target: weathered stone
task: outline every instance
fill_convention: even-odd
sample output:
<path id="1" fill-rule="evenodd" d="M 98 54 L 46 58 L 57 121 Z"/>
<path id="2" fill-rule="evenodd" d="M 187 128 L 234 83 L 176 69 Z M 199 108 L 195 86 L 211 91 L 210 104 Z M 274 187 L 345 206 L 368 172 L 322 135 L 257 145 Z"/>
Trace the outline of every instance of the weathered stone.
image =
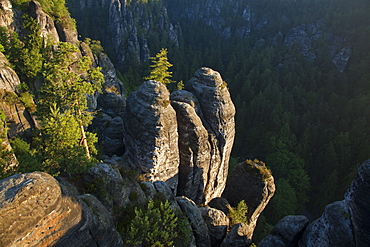
<path id="1" fill-rule="evenodd" d="M 309 222 L 306 216 L 301 215 L 299 216 L 286 216 L 277 223 L 272 230 L 269 235 L 262 240 L 259 244 L 260 247 L 267 246 L 272 246 L 273 243 L 276 246 L 298 246 L 298 242 L 307 226 Z"/>
<path id="2" fill-rule="evenodd" d="M 171 104 L 176 112 L 178 126 L 180 159 L 179 174 L 178 195 L 183 195 L 191 199 L 198 204 L 204 202 L 204 193 L 208 180 L 208 173 L 211 160 L 211 147 L 208 138 L 208 133 L 203 124 L 194 107 L 199 104 L 194 95 L 187 91 L 179 90 L 171 94 Z"/>
<path id="3" fill-rule="evenodd" d="M 100 205 L 94 208 L 98 210 L 99 218 L 93 214 L 89 207 L 85 203 L 68 192 L 65 188 L 61 188 L 58 182 L 48 174 L 40 172 L 34 172 L 32 173 L 15 175 L 0 181 L 0 227 L 0 246 L 7 246 L 89 246 L 120 246 L 122 243 L 120 236 L 113 230 L 114 226 L 109 220 L 101 224 L 100 220 L 109 217 Z M 97 200 L 93 200 L 95 204 L 99 204 Z"/>
<path id="4" fill-rule="evenodd" d="M 231 229 L 222 242 L 221 247 L 247 247 L 252 242 L 247 236 L 249 233 L 249 227 L 248 225 L 243 223 L 238 223 L 240 224 L 235 224 Z"/>
<path id="5" fill-rule="evenodd" d="M 207 225 L 211 241 L 211 246 L 220 246 L 220 245 L 226 234 L 229 224 L 229 218 L 221 211 L 213 208 L 205 207 L 200 207 L 199 209 L 204 220 Z"/>
<path id="6" fill-rule="evenodd" d="M 234 208 L 242 200 L 244 200 L 248 208 L 247 215 L 249 229 L 247 235 L 248 239 L 252 239 L 253 232 L 256 225 L 257 219 L 275 193 L 275 188 L 274 179 L 269 171 L 263 163 L 249 162 L 244 162 L 237 165 L 231 173 L 228 179 L 226 187 L 222 197 L 226 198 Z"/>
<path id="7" fill-rule="evenodd" d="M 28 132 L 35 123 L 34 119 L 31 116 L 26 109 L 24 105 L 20 100 L 16 93 L 17 89 L 20 84 L 19 78 L 15 72 L 10 66 L 9 62 L 0 51 L 0 95 L 2 96 L 3 100 L 0 101 L 0 110 L 4 112 L 9 129 L 8 130 L 8 136 L 13 137 L 18 134 Z"/>
<path id="8" fill-rule="evenodd" d="M 208 204 L 208 206 L 222 211 L 227 215 L 229 212 L 229 208 L 230 204 L 226 199 L 221 197 L 219 197 L 212 199 Z"/>
<path id="9" fill-rule="evenodd" d="M 340 201 L 338 202 L 334 202 L 326 206 L 325 210 L 322 216 L 308 225 L 302 237 L 299 241 L 299 246 L 320 246 L 324 247 L 335 246 L 341 247 L 348 246 L 367 246 L 365 245 L 355 245 L 355 240 L 352 227 L 351 218 L 350 212 L 347 205 L 345 201 Z"/>
<path id="10" fill-rule="evenodd" d="M 202 217 L 199 208 L 189 199 L 185 197 L 176 197 L 176 200 L 184 213 L 185 213 L 188 218 L 192 228 L 196 241 L 196 246 L 199 247 L 207 247 L 211 246 L 211 242 L 207 226 Z"/>
<path id="11" fill-rule="evenodd" d="M 359 167 L 357 176 L 349 188 L 345 195 L 345 201 L 347 204 L 351 215 L 350 217 L 352 224 L 354 234 L 355 244 L 357 246 L 368 246 L 370 242 L 370 221 L 369 223 L 370 215 L 370 199 L 368 195 L 370 195 L 370 160 L 368 160 Z M 348 212 L 344 211 L 343 216 L 348 216 Z"/>
<path id="12" fill-rule="evenodd" d="M 52 44 L 56 44 L 59 42 L 59 38 L 58 33 L 55 27 L 54 22 L 50 16 L 43 11 L 41 6 L 39 2 L 35 1 L 30 1 L 29 4 L 29 10 L 30 16 L 31 16 L 35 19 L 36 19 L 40 27 L 40 35 L 44 38 L 46 43 Z"/>
<path id="13" fill-rule="evenodd" d="M 235 108 L 233 104 L 225 82 L 222 79 L 219 73 L 209 68 L 203 68 L 198 69 L 193 78 L 186 83 L 186 89 L 194 94 L 198 100 L 202 113 L 200 117 L 204 126 L 209 134 L 209 141 L 211 148 L 211 160 L 208 171 L 208 177 L 205 186 L 204 194 L 205 198 L 205 203 L 207 203 L 213 198 L 221 196 L 222 193 L 225 187 L 228 170 L 228 164 L 230 155 L 234 140 L 235 132 L 235 124 L 234 120 L 235 112 Z"/>
<path id="14" fill-rule="evenodd" d="M 159 82 L 153 81 L 145 81 L 137 91 L 131 94 L 127 101 L 125 118 L 124 119 L 124 138 L 127 156 L 129 161 L 142 171 L 152 182 L 159 181 L 164 181 L 168 183 L 172 190 L 176 193 L 178 181 L 179 151 L 178 153 L 178 137 L 176 117 L 176 113 L 170 104 L 169 93 L 165 85 Z"/>
<path id="15" fill-rule="evenodd" d="M 286 247 L 285 241 L 279 236 L 277 235 L 267 235 L 266 237 L 261 240 L 258 244 L 258 247 Z"/>

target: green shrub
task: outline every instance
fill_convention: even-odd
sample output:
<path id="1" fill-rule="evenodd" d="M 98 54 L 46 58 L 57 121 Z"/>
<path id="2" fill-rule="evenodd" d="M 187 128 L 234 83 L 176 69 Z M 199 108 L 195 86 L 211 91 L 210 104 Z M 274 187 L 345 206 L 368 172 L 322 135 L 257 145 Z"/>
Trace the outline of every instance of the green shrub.
<path id="1" fill-rule="evenodd" d="M 243 200 L 238 203 L 237 207 L 231 207 L 229 204 L 228 207 L 229 211 L 228 216 L 230 220 L 230 227 L 231 227 L 236 224 L 241 223 L 247 223 L 247 206 L 244 200 Z"/>

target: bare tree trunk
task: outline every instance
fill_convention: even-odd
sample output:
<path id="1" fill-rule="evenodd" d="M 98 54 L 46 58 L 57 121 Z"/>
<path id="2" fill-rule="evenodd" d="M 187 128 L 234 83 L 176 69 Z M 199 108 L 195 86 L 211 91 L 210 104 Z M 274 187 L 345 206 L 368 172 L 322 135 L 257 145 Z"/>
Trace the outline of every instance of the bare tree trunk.
<path id="1" fill-rule="evenodd" d="M 85 133 L 84 127 L 81 123 L 80 121 L 81 138 L 80 142 L 80 146 L 82 144 L 84 146 L 87 158 L 90 159 L 91 157 L 89 149 L 88 144 Z M 81 115 L 81 111 L 82 110 L 78 109 L 78 115 L 81 116 L 82 114 Z"/>

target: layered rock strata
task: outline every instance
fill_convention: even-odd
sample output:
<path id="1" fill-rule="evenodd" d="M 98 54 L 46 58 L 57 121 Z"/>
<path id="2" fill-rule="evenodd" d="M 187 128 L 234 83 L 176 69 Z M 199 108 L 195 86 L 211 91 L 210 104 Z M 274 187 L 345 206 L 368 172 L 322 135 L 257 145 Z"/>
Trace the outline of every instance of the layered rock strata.
<path id="1" fill-rule="evenodd" d="M 151 80 L 143 83 L 139 89 L 128 97 L 127 101 L 125 118 L 124 123 L 124 133 L 126 152 L 129 162 L 142 171 L 151 182 L 164 181 L 168 183 L 172 190 L 176 191 L 178 182 L 179 151 L 178 150 L 178 137 L 176 117 L 176 113 L 170 104 L 169 96 L 169 92 L 164 84 Z"/>
<path id="2" fill-rule="evenodd" d="M 19 174 L 0 181 L 0 228 L 0 246 L 85 246 L 89 245 L 108 246 L 118 246 L 122 245 L 122 241 L 119 235 L 114 229 L 113 221 L 108 214 L 104 213 L 104 208 L 97 199 L 91 196 L 87 196 L 83 199 L 90 205 L 94 205 L 94 212 L 88 207 L 86 203 L 72 194 L 66 189 L 61 187 L 59 183 L 52 177 L 46 173 L 38 172 L 24 174 Z"/>
<path id="3" fill-rule="evenodd" d="M 168 181 L 172 189 L 179 195 L 185 196 L 193 200 L 196 204 L 207 203 L 213 198 L 221 196 L 225 186 L 228 172 L 228 163 L 235 133 L 235 125 L 234 121 L 235 109 L 230 97 L 226 84 L 222 79 L 219 73 L 208 68 L 200 68 L 186 84 L 187 91 L 181 90 L 173 92 L 169 100 L 167 88 L 161 83 L 153 81 L 147 81 L 135 92 L 128 98 L 124 122 L 126 151 L 129 160 L 153 181 Z"/>

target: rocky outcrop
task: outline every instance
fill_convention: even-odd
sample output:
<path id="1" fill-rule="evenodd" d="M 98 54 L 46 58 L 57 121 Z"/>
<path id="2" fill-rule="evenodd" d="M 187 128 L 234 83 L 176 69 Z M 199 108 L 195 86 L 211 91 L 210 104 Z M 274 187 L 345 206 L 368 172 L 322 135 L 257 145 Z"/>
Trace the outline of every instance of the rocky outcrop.
<path id="1" fill-rule="evenodd" d="M 35 124 L 33 119 L 19 98 L 17 94 L 18 90 L 17 89 L 21 82 L 18 76 L 15 72 L 10 66 L 9 62 L 0 51 L 0 98 L 1 96 L 0 105 L 0 110 L 4 112 L 8 126 L 8 136 L 13 137 L 18 134 L 23 133 L 29 132 L 32 126 Z"/>
<path id="2" fill-rule="evenodd" d="M 325 27 L 324 21 L 320 20 L 315 23 L 308 24 L 304 24 L 291 29 L 286 35 L 283 43 L 288 46 L 296 44 L 299 52 L 304 55 L 307 59 L 311 60 L 315 60 L 320 53 L 326 52 L 328 57 L 330 58 L 338 70 L 338 71 L 343 72 L 347 65 L 350 55 L 351 48 L 346 42 L 346 37 L 342 38 L 334 35 L 330 33 L 323 31 Z M 322 46 L 317 44 L 321 41 L 327 42 L 328 46 L 324 52 Z"/>
<path id="3" fill-rule="evenodd" d="M 185 84 L 185 89 L 193 93 L 198 100 L 199 104 L 198 113 L 203 125 L 208 132 L 208 141 L 211 149 L 209 166 L 208 170 L 207 179 L 204 183 L 204 200 L 206 204 L 213 198 L 221 196 L 226 184 L 226 180 L 228 172 L 229 159 L 234 140 L 235 132 L 235 121 L 234 123 L 235 108 L 228 91 L 226 83 L 222 80 L 221 76 L 218 72 L 204 67 L 199 69 L 191 79 Z M 189 137 L 185 135 L 179 137 L 184 139 Z"/>
<path id="4" fill-rule="evenodd" d="M 19 174 L 0 181 L 0 215 L 1 219 L 0 226 L 0 246 L 85 246 L 89 245 L 108 246 L 122 246 L 122 241 L 119 235 L 114 229 L 113 222 L 109 215 L 108 216 L 100 203 L 92 196 L 87 195 L 83 198 L 87 203 L 75 196 L 62 186 L 52 177 L 46 173 L 36 172 L 25 174 Z M 87 205 L 93 206 L 94 210 L 90 209 Z"/>
<path id="5" fill-rule="evenodd" d="M 170 186 L 172 190 L 176 191 L 178 182 L 178 169 L 179 163 L 178 140 L 178 136 L 176 118 L 176 113 L 170 104 L 169 96 L 169 92 L 164 84 L 154 81 L 145 81 L 137 91 L 131 94 L 127 100 L 126 111 L 124 122 L 124 133 L 126 152 L 129 162 L 135 167 L 139 168 L 151 182 L 160 181 L 166 181 Z"/>
<path id="6" fill-rule="evenodd" d="M 149 3 L 141 1 L 130 1 L 122 0 L 102 1 L 98 0 L 84 1 L 68 0 L 72 16 L 75 18 L 80 29 L 84 30 L 84 35 L 101 40 L 108 53 L 116 62 L 128 64 L 133 62 L 138 63 L 147 62 L 151 53 L 148 45 L 153 39 L 157 42 L 165 43 L 167 47 L 173 45 L 178 46 L 178 37 L 181 32 L 179 25 L 173 24 L 169 21 L 167 10 L 161 1 Z M 91 18 L 96 16 L 94 15 L 103 16 L 99 21 L 91 25 Z"/>
<path id="7" fill-rule="evenodd" d="M 259 216 L 275 193 L 275 188 L 274 179 L 271 174 L 271 173 L 262 162 L 252 161 L 248 161 L 238 164 L 231 173 L 228 179 L 225 190 L 222 196 L 228 200 L 231 206 L 235 207 L 243 199 L 248 207 L 247 216 L 248 223 L 242 228 L 246 228 L 243 231 L 248 239 L 252 239 L 253 233 Z"/>
<path id="8" fill-rule="evenodd" d="M 296 246 L 297 240 L 300 247 L 317 246 L 327 247 L 332 246 L 368 246 L 370 239 L 370 225 L 368 220 L 370 213 L 368 205 L 370 204 L 369 199 L 366 195 L 370 192 L 370 161 L 366 161 L 359 167 L 357 176 L 345 194 L 345 200 L 334 202 L 326 206 L 322 216 L 311 223 L 306 228 L 307 220 L 304 216 L 288 216 L 282 219 L 273 229 L 270 234 L 261 241 L 259 246 Z"/>
<path id="9" fill-rule="evenodd" d="M 35 1 L 30 1 L 29 6 L 29 10 L 30 16 L 37 20 L 38 23 L 40 27 L 40 33 L 47 43 L 56 44 L 59 42 L 59 36 L 56 28 L 52 19 L 48 14 L 44 13 L 41 6 L 39 2 Z"/>
<path id="10" fill-rule="evenodd" d="M 176 200 L 179 205 L 184 213 L 185 213 L 189 220 L 196 240 L 196 246 L 199 247 L 207 247 L 211 246 L 211 242 L 207 226 L 203 219 L 199 209 L 198 208 L 191 200 L 185 197 L 177 197 Z"/>
<path id="11" fill-rule="evenodd" d="M 242 247 L 249 246 L 250 243 L 251 245 L 252 240 L 246 237 L 249 233 L 249 227 L 244 223 L 238 223 L 233 226 L 230 231 L 223 240 L 221 244 L 221 247 Z"/>
<path id="12" fill-rule="evenodd" d="M 208 207 L 200 207 L 199 209 L 204 220 L 207 226 L 211 241 L 211 246 L 220 246 L 221 243 L 225 236 L 228 229 L 229 223 L 229 218 L 220 210 Z"/>
<path id="13" fill-rule="evenodd" d="M 269 235 L 264 238 L 258 245 L 259 247 L 290 246 L 298 246 L 298 241 L 301 237 L 309 222 L 306 216 L 287 216 L 280 220 L 274 227 L 271 231 Z"/>
<path id="14" fill-rule="evenodd" d="M 370 202 L 370 198 L 366 195 L 369 195 L 370 191 L 370 161 L 368 160 L 359 167 L 357 176 L 347 191 L 345 195 L 345 201 L 348 206 L 349 211 L 351 216 L 350 217 L 354 234 L 355 244 L 357 246 L 367 246 L 370 241 L 370 221 L 369 223 L 370 212 L 369 208 Z M 345 211 L 343 216 L 348 216 L 347 212 Z"/>
<path id="15" fill-rule="evenodd" d="M 335 202 L 327 205 L 323 214 L 321 217 L 311 223 L 307 228 L 299 242 L 300 246 L 343 246 L 355 246 L 351 220 L 349 211 L 345 201 L 340 202 Z M 360 246 L 362 245 L 355 245 Z"/>
<path id="16" fill-rule="evenodd" d="M 104 74 L 105 84 L 104 82 L 102 93 L 99 94 L 96 100 L 96 108 L 98 111 L 97 117 L 94 118 L 92 128 L 97 130 L 99 137 L 99 143 L 103 148 L 104 154 L 109 156 L 116 155 L 121 155 L 124 153 L 123 132 L 123 118 L 126 101 L 124 85 L 118 78 L 114 66 L 106 54 L 102 53 L 97 56 L 96 65 L 102 68 L 102 73 Z"/>

